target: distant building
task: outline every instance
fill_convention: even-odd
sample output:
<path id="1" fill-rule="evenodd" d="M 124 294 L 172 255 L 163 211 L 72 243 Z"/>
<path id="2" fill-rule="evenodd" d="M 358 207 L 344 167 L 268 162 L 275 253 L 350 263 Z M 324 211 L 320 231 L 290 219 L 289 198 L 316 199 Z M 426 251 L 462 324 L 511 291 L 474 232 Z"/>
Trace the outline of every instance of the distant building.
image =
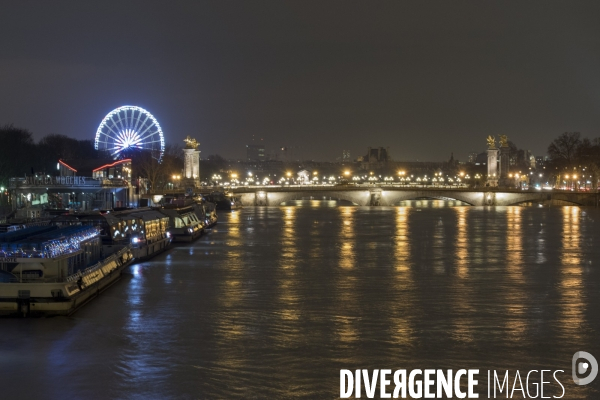
<path id="1" fill-rule="evenodd" d="M 475 163 L 478 156 L 478 153 L 476 152 L 470 152 L 468 156 L 468 162 L 473 164 Z"/>
<path id="2" fill-rule="evenodd" d="M 359 161 L 362 169 L 369 169 L 384 168 L 391 159 L 389 152 L 389 147 L 385 148 L 381 147 L 375 148 L 368 147 L 368 150 L 366 155 L 362 157 L 359 157 L 357 161 Z"/>
<path id="3" fill-rule="evenodd" d="M 535 169 L 536 167 L 536 157 L 532 154 L 530 152 L 529 157 L 529 162 L 530 168 Z"/>
<path id="4" fill-rule="evenodd" d="M 487 153 L 484 152 L 482 153 L 477 154 L 477 156 L 474 163 L 476 165 L 487 165 Z"/>
<path id="5" fill-rule="evenodd" d="M 249 144 L 251 145 L 246 145 L 247 151 L 246 157 L 247 161 L 265 161 L 266 157 L 265 156 L 265 146 L 263 145 Z"/>
<path id="6" fill-rule="evenodd" d="M 537 156 L 536 158 L 535 156 L 535 161 L 536 167 L 540 168 L 544 167 L 545 162 L 547 159 L 547 157 L 543 156 Z"/>

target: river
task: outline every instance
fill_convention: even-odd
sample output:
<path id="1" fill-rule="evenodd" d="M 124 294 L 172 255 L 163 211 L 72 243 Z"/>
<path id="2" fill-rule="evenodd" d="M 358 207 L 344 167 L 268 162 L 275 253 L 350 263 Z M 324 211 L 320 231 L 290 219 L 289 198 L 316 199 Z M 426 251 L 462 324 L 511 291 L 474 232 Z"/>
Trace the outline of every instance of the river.
<path id="1" fill-rule="evenodd" d="M 454 202 L 414 201 L 407 207 L 349 207 L 330 202 L 304 201 L 292 206 L 247 208 L 222 214 L 215 229 L 192 244 L 177 244 L 168 252 L 130 268 L 124 278 L 71 317 L 0 320 L 0 388 L 3 398 L 122 398 L 126 399 L 175 398 L 187 399 L 264 398 L 334 399 L 340 396 L 340 369 L 480 368 L 480 385 L 485 383 L 488 368 L 500 371 L 565 370 L 559 376 L 569 399 L 600 399 L 599 379 L 587 386 L 576 386 L 571 379 L 571 356 L 580 349 L 600 357 L 600 210 L 575 207 L 450 207 Z M 561 395 L 556 384 L 546 393 Z M 483 399 L 487 386 L 479 386 Z"/>

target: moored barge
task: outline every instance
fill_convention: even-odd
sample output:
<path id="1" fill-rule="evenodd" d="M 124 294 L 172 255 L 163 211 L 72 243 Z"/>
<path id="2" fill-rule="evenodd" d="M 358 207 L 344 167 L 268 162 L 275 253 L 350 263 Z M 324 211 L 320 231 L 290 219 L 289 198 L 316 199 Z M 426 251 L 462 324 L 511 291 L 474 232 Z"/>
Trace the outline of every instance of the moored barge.
<path id="1" fill-rule="evenodd" d="M 169 231 L 174 242 L 189 242 L 195 240 L 203 234 L 204 228 L 204 223 L 199 219 L 192 206 L 172 206 L 168 205 L 159 210 L 161 213 L 169 217 L 170 227 Z"/>
<path id="2" fill-rule="evenodd" d="M 168 249 L 171 243 L 171 234 L 169 231 L 169 217 L 156 209 L 142 209 L 123 211 L 115 214 L 125 223 L 124 230 L 125 234 L 131 238 L 131 244 L 133 255 L 137 261 L 148 259 Z"/>
<path id="3" fill-rule="evenodd" d="M 68 225 L 60 228 L 54 225 L 20 229 L 22 230 L 0 234 L 0 316 L 29 316 L 70 315 L 121 277 L 121 271 L 133 261 L 133 254 L 130 245 L 103 247 L 99 228 L 95 226 L 77 225 Z"/>

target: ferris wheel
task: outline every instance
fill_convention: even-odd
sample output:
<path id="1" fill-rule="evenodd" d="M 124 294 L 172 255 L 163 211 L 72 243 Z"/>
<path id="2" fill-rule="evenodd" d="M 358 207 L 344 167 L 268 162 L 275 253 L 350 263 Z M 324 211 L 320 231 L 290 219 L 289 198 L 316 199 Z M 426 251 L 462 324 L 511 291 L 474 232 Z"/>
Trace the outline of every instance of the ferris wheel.
<path id="1" fill-rule="evenodd" d="M 95 149 L 107 151 L 116 159 L 123 157 L 131 150 L 148 150 L 152 152 L 153 157 L 160 162 L 163 155 L 165 146 L 164 137 L 160 125 L 153 115 L 143 108 L 135 106 L 122 106 L 110 112 L 102 121 L 96 133 L 95 140 Z"/>

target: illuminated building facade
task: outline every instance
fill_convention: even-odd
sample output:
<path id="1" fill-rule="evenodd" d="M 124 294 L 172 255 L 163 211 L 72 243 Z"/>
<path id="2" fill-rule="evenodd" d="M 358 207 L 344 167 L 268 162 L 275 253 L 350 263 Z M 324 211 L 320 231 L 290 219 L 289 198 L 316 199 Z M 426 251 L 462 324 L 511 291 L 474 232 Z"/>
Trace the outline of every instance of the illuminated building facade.
<path id="1" fill-rule="evenodd" d="M 90 160 L 80 162 L 81 166 L 74 163 L 68 163 L 63 160 L 57 161 L 57 172 L 55 176 L 38 174 L 29 176 L 10 179 L 9 188 L 12 207 L 17 218 L 39 218 L 45 216 L 49 213 L 102 210 L 106 210 L 124 207 L 137 207 L 139 196 L 132 182 L 132 171 L 130 158 L 125 160 L 113 161 L 91 168 L 86 166 Z M 91 160 L 97 165 L 98 160 Z"/>

